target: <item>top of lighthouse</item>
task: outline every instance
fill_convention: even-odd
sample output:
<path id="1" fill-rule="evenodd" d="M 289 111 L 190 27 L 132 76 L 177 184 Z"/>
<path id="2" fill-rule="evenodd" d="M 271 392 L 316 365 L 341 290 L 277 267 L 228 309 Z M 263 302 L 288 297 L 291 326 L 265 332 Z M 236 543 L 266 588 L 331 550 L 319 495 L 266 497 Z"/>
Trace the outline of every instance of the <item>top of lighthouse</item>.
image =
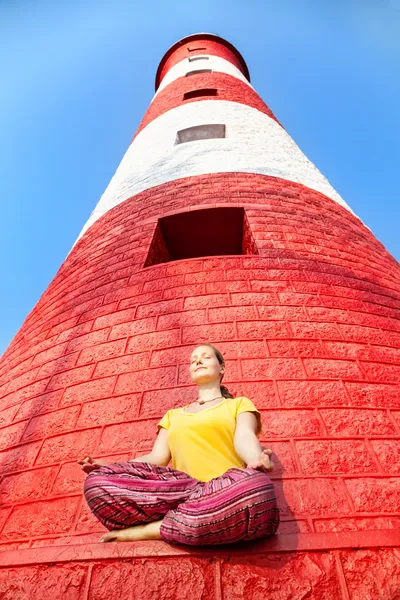
<path id="1" fill-rule="evenodd" d="M 209 33 L 197 33 L 185 37 L 178 41 L 169 48 L 161 60 L 156 74 L 155 83 L 156 92 L 163 78 L 170 68 L 183 59 L 195 56 L 201 54 L 208 54 L 222 56 L 235 64 L 250 83 L 250 74 L 246 62 L 240 53 L 231 43 L 217 35 Z"/>

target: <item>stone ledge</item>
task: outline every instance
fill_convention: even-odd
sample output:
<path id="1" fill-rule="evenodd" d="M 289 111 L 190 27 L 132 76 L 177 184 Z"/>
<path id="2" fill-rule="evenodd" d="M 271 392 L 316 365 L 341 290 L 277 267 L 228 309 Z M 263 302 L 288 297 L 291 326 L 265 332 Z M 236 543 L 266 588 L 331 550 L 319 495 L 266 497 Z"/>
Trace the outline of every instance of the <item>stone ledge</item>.
<path id="1" fill-rule="evenodd" d="M 372 531 L 329 533 L 284 534 L 256 541 L 222 546 L 192 547 L 174 546 L 161 541 L 148 541 L 124 543 L 95 543 L 71 545 L 65 545 L 5 551 L 0 553 L 1 567 L 13 567 L 49 563 L 80 562 L 85 561 L 155 557 L 191 556 L 210 558 L 231 556 L 269 553 L 313 551 L 325 551 L 339 549 L 356 549 L 394 547 L 400 547 L 400 530 L 382 530 Z"/>

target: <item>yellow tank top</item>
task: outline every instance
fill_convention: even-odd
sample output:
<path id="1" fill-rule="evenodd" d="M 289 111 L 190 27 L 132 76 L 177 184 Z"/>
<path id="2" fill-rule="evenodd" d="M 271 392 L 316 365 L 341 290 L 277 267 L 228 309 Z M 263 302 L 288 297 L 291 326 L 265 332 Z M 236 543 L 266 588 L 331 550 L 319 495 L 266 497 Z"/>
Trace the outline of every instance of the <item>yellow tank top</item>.
<path id="1" fill-rule="evenodd" d="M 182 411 L 188 406 L 169 410 L 157 425 L 157 432 L 161 426 L 168 430 L 168 441 L 171 452 L 173 468 L 184 472 L 201 481 L 207 481 L 221 475 L 230 468 L 235 467 L 244 468 L 244 463 L 234 449 L 234 436 L 237 415 L 246 411 L 255 412 L 258 419 L 257 437 L 261 431 L 261 415 L 251 400 L 246 397 L 238 397 L 231 399 L 225 399 L 218 404 L 196 413 L 186 413 Z"/>

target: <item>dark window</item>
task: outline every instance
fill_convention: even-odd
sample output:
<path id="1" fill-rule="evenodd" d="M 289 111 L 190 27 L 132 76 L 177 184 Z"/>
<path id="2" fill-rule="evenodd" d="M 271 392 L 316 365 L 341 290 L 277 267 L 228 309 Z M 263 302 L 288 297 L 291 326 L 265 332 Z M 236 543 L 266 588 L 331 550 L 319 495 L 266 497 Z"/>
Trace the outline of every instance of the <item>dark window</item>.
<path id="1" fill-rule="evenodd" d="M 190 127 L 179 131 L 177 133 L 175 141 L 175 145 L 188 142 L 206 139 L 222 138 L 226 138 L 226 129 L 225 124 L 205 124 L 207 125 L 202 125 Z"/>
<path id="2" fill-rule="evenodd" d="M 186 76 L 190 76 L 195 75 L 202 73 L 210 73 L 213 71 L 210 69 L 198 69 L 200 70 L 195 70 L 187 72 L 186 75 Z"/>
<path id="3" fill-rule="evenodd" d="M 188 58 L 189 62 L 192 62 L 200 60 L 209 60 L 209 57 L 207 56 L 193 56 Z"/>
<path id="4" fill-rule="evenodd" d="M 189 52 L 204 50 L 206 50 L 206 48 L 204 47 L 199 47 L 197 48 L 187 48 Z"/>
<path id="5" fill-rule="evenodd" d="M 186 100 L 199 97 L 210 96 L 216 96 L 217 94 L 217 89 L 213 89 L 212 88 L 208 89 L 202 89 L 194 90 L 184 93 L 184 100 Z"/>
<path id="6" fill-rule="evenodd" d="M 243 255 L 241 254 L 258 254 L 258 252 L 244 209 L 239 207 L 226 207 L 220 208 L 194 210 L 172 215 L 159 219 L 153 237 L 147 258 L 144 266 L 146 267 L 161 263 L 204 256 Z"/>

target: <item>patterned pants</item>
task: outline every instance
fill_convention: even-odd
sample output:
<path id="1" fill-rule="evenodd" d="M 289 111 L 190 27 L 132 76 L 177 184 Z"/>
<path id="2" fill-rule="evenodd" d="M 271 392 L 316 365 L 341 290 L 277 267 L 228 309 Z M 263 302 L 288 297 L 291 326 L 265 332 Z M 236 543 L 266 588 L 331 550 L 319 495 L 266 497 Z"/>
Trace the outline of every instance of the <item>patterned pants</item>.
<path id="1" fill-rule="evenodd" d="M 121 529 L 162 519 L 160 534 L 163 540 L 171 544 L 199 545 L 224 544 L 261 538 L 275 533 L 280 522 L 273 484 L 265 472 L 249 468 L 231 468 L 222 475 L 207 482 L 202 482 L 181 471 L 165 466 L 159 466 L 146 462 L 120 462 L 99 468 L 88 474 L 84 486 L 85 497 L 92 512 L 107 529 Z"/>

